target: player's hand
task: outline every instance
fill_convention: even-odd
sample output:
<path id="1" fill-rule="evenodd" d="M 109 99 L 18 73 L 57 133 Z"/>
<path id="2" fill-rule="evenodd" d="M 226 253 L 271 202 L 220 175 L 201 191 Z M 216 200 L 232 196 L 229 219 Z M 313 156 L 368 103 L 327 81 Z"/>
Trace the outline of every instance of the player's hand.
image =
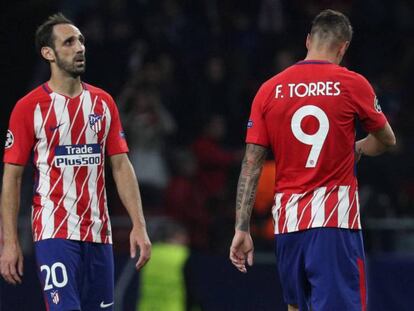
<path id="1" fill-rule="evenodd" d="M 138 246 L 139 250 L 139 258 L 136 264 L 136 269 L 138 270 L 142 268 L 149 260 L 151 256 L 151 243 L 145 228 L 133 228 L 130 234 L 130 252 L 131 258 L 136 258 L 137 248 Z"/>
<path id="2" fill-rule="evenodd" d="M 249 266 L 253 266 L 254 249 L 253 242 L 250 233 L 238 230 L 236 230 L 230 249 L 230 254 L 229 256 L 232 263 L 238 270 L 244 273 L 247 273 L 246 265 L 246 261 Z"/>
<path id="3" fill-rule="evenodd" d="M 0 271 L 3 278 L 9 283 L 15 285 L 22 283 L 23 271 L 23 255 L 19 244 L 17 243 L 13 244 L 9 244 L 5 243 L 0 260 Z"/>
<path id="4" fill-rule="evenodd" d="M 355 145 L 354 153 L 355 163 L 358 163 L 360 160 L 362 156 L 362 151 L 361 147 L 358 143 L 358 141 Z"/>

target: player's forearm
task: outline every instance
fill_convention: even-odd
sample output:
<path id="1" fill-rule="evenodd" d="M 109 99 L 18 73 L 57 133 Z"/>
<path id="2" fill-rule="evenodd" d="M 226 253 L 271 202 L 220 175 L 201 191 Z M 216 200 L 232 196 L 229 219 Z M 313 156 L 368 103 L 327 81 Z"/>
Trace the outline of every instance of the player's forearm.
<path id="1" fill-rule="evenodd" d="M 363 155 L 372 156 L 376 156 L 381 154 L 390 148 L 396 145 L 396 139 L 393 131 L 389 123 L 387 122 L 382 129 L 371 133 L 365 138 L 360 140 L 356 142 L 356 152 Z"/>
<path id="2" fill-rule="evenodd" d="M 139 187 L 135 173 L 129 160 L 128 160 L 123 163 L 117 168 L 113 170 L 113 175 L 121 201 L 126 209 L 130 217 L 134 227 L 145 227 L 146 225 L 142 207 L 142 202 L 140 194 Z"/>
<path id="3" fill-rule="evenodd" d="M 391 146 L 392 145 L 386 145 L 376 138 L 376 137 L 371 134 L 370 134 L 366 137 L 356 142 L 355 148 L 357 153 L 368 156 L 376 156 L 381 154 L 388 150 Z"/>
<path id="4" fill-rule="evenodd" d="M 247 143 L 245 155 L 243 160 L 237 188 L 236 211 L 236 220 L 235 229 L 238 230 L 248 232 L 250 228 L 250 219 L 255 199 L 257 187 L 264 161 L 266 157 L 267 149 L 261 146 Z"/>
<path id="5" fill-rule="evenodd" d="M 3 228 L 3 236 L 4 244 L 13 244 L 18 243 L 18 233 L 17 229 L 19 208 L 20 202 L 19 202 L 21 182 L 21 177 L 11 176 L 8 174 L 7 170 L 5 170 L 3 178 L 2 194 L 1 201 L 2 224 Z"/>

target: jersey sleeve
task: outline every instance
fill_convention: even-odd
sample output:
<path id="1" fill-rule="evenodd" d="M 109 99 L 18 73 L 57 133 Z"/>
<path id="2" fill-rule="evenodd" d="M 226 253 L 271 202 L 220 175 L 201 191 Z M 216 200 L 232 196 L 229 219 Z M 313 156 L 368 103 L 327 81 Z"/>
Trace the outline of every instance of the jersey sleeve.
<path id="1" fill-rule="evenodd" d="M 32 106 L 29 101 L 21 100 L 16 103 L 16 104 L 11 114 L 7 133 L 6 137 L 4 155 L 3 159 L 4 163 L 16 164 L 19 165 L 25 165 L 28 161 L 35 142 L 34 124 Z"/>
<path id="2" fill-rule="evenodd" d="M 111 117 L 111 122 L 106 144 L 106 150 L 108 157 L 116 154 L 125 153 L 129 151 L 126 140 L 125 136 L 120 119 L 119 112 L 115 103 L 111 97 L 110 101 Z"/>
<path id="3" fill-rule="evenodd" d="M 355 80 L 352 86 L 351 95 L 356 108 L 356 112 L 361 122 L 364 129 L 368 132 L 374 132 L 383 128 L 386 124 L 387 120 L 381 109 L 380 105 L 378 104 L 378 100 L 372 87 L 368 81 L 364 78 L 358 75 L 359 79 Z"/>
<path id="4" fill-rule="evenodd" d="M 265 91 L 264 87 L 262 86 L 257 93 L 253 101 L 250 116 L 247 124 L 247 128 L 246 143 L 249 143 L 261 145 L 265 147 L 269 147 L 269 140 L 264 118 L 263 111 L 263 105 L 268 95 Z"/>

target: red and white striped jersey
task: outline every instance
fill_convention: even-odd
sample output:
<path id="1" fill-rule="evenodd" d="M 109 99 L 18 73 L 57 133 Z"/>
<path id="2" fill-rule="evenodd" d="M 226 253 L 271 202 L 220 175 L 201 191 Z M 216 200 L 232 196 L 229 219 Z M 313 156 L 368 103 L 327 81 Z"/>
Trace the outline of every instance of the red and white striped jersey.
<path id="1" fill-rule="evenodd" d="M 384 127 L 387 121 L 379 106 L 374 92 L 368 81 L 360 75 L 345 68 L 328 62 L 318 61 L 301 61 L 265 82 L 259 90 L 254 100 L 248 125 L 246 142 L 271 148 L 275 157 L 276 172 L 275 189 L 275 204 L 272 211 L 275 222 L 275 234 L 293 232 L 318 227 L 332 227 L 356 229 L 361 228 L 354 154 L 355 134 L 355 120 L 359 119 L 364 129 L 369 132 L 376 131 Z"/>
<path id="2" fill-rule="evenodd" d="M 33 162 L 36 170 L 32 214 L 33 239 L 37 241 L 52 238 L 57 238 L 104 243 L 112 243 L 111 230 L 106 197 L 104 164 L 106 155 L 110 156 L 128 151 L 117 108 L 111 96 L 103 90 L 83 83 L 83 91 L 78 97 L 70 98 L 52 91 L 47 84 L 43 84 L 18 101 L 11 115 L 4 153 L 4 162 L 25 166 L 33 150 Z"/>

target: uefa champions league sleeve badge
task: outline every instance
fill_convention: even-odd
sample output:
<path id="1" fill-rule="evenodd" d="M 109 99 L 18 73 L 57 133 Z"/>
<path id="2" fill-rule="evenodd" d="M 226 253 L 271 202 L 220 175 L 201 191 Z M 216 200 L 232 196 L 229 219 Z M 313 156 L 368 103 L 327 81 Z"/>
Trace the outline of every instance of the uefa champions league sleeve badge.
<path id="1" fill-rule="evenodd" d="M 374 104 L 374 108 L 378 113 L 382 112 L 382 109 L 379 103 L 378 104 L 378 100 L 376 96 L 375 95 Z"/>
<path id="2" fill-rule="evenodd" d="M 5 145 L 5 149 L 11 148 L 14 143 L 14 136 L 12 132 L 10 131 L 12 130 L 8 130 L 6 136 Z"/>

